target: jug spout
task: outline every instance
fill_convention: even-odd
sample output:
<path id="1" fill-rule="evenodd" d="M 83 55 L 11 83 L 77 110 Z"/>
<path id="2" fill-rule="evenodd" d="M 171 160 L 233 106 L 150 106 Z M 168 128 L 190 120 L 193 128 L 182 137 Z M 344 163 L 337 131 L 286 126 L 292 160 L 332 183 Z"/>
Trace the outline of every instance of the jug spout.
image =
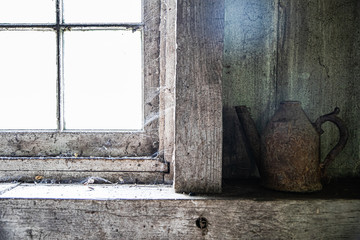
<path id="1" fill-rule="evenodd" d="M 245 144 L 248 151 L 248 153 L 254 160 L 258 168 L 260 168 L 260 157 L 261 159 L 260 152 L 261 154 L 260 136 L 257 130 L 254 120 L 252 119 L 250 111 L 248 107 L 244 106 L 236 106 L 235 109 L 242 128 L 244 134 L 245 140 Z"/>

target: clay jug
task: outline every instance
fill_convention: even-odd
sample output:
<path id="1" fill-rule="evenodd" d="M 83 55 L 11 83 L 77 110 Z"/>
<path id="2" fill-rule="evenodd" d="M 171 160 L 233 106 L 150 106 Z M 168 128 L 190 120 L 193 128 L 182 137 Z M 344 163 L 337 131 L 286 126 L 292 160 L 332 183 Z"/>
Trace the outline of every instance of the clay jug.
<path id="1" fill-rule="evenodd" d="M 299 192 L 310 192 L 317 191 L 322 189 L 321 179 L 327 166 L 345 146 L 348 136 L 348 132 L 342 120 L 336 116 L 340 112 L 338 107 L 331 113 L 320 117 L 312 124 L 301 107 L 301 103 L 296 101 L 286 101 L 281 103 L 279 108 L 269 122 L 266 127 L 261 137 L 261 159 L 258 167 L 260 172 L 262 184 L 268 188 L 282 191 Z M 320 136 L 323 132 L 321 126 L 325 121 L 330 121 L 336 125 L 340 132 L 340 136 L 338 144 L 333 148 L 322 163 L 320 160 Z"/>

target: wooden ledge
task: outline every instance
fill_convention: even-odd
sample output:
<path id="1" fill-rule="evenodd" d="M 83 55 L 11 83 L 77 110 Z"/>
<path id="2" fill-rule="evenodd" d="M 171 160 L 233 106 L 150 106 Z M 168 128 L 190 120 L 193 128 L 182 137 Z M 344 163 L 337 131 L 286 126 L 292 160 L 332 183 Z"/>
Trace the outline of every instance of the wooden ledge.
<path id="1" fill-rule="evenodd" d="M 108 184 L 45 184 L 13 183 L 4 183 L 0 184 L 0 199 L 57 199 L 102 200 L 159 200 L 163 199 L 174 200 L 183 200 L 185 199 L 196 200 L 200 199 L 205 200 L 248 200 L 263 201 L 286 200 L 325 200 L 348 199 L 360 200 L 360 179 L 342 179 L 327 184 L 322 191 L 311 193 L 290 193 L 274 191 L 264 188 L 260 185 L 258 180 L 248 180 L 232 181 L 224 184 L 223 193 L 202 195 L 195 193 L 175 193 L 174 188 L 170 185 L 164 185 Z"/>
<path id="2" fill-rule="evenodd" d="M 258 179 L 247 180 L 229 181 L 224 181 L 223 186 L 223 192 L 222 197 L 231 197 L 253 199 L 261 200 L 265 201 L 280 200 L 325 200 L 348 199 L 356 199 L 360 200 L 360 178 L 347 178 L 345 179 L 335 179 L 324 185 L 323 189 L 321 191 L 310 193 L 299 193 L 283 192 L 271 190 L 262 187 Z"/>
<path id="3" fill-rule="evenodd" d="M 141 199 L 146 200 L 175 199 L 203 199 L 206 197 L 193 197 L 187 194 L 176 194 L 172 186 L 168 185 L 135 185 L 99 184 L 86 184 L 88 185 L 80 184 L 0 184 L 0 199 L 40 199 L 77 200 L 137 200 Z"/>
<path id="4" fill-rule="evenodd" d="M 340 186 L 337 191 L 329 191 L 325 189 L 322 193 L 308 194 L 292 194 L 275 192 L 264 189 L 255 182 L 225 184 L 223 195 L 201 196 L 175 193 L 172 186 L 160 185 L 147 186 L 133 185 L 106 185 L 88 184 L 66 185 L 0 184 L 0 239 L 358 239 L 360 235 L 360 199 L 358 194 L 359 190 L 352 192 L 355 188 L 342 186 L 341 191 L 351 193 L 344 197 L 339 196 Z"/>

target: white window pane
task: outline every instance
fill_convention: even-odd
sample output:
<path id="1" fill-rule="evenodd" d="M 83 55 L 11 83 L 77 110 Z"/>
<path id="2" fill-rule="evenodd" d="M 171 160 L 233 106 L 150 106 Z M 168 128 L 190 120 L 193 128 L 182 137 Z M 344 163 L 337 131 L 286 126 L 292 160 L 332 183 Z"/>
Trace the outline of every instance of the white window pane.
<path id="1" fill-rule="evenodd" d="M 16 31 L 0 31 L 0 111 L 1 115 L 0 122 L 0 129 L 57 129 L 56 113 L 57 109 L 56 100 L 56 36 L 54 32 Z"/>
<path id="2" fill-rule="evenodd" d="M 141 32 L 123 31 L 66 31 L 64 37 L 64 53 L 65 115 L 65 125 L 66 129 L 119 129 L 126 130 L 142 128 L 142 91 L 141 36 Z"/>
<path id="3" fill-rule="evenodd" d="M 83 23 L 87 22 L 96 23 L 106 23 L 137 22 L 141 22 L 141 0 L 63 0 L 64 12 L 64 19 L 66 23 Z"/>
<path id="4" fill-rule="evenodd" d="M 0 23 L 54 23 L 56 20 L 56 9 L 55 0 L 0 0 Z"/>

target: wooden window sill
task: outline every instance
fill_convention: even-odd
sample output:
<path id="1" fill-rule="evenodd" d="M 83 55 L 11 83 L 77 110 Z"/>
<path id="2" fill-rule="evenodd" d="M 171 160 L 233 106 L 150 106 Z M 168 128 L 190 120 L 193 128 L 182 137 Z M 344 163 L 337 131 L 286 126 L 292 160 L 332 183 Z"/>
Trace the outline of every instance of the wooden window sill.
<path id="1" fill-rule="evenodd" d="M 123 184 L 125 185 L 117 184 L 87 184 L 89 185 L 80 184 L 15 184 L 5 183 L 0 185 L 0 199 L 34 199 L 83 200 L 135 200 L 140 199 L 144 200 L 177 199 L 203 199 L 206 197 L 198 197 L 200 196 L 193 197 L 186 194 L 181 194 L 175 193 L 174 188 L 170 185 L 149 185 Z"/>
<path id="2" fill-rule="evenodd" d="M 223 194 L 201 195 L 177 194 L 172 186 L 164 185 L 122 185 L 74 184 L 70 185 L 58 184 L 47 185 L 43 184 L 0 184 L 0 239 L 357 239 L 360 235 L 360 198 L 358 181 L 346 186 L 339 184 L 335 189 L 325 188 L 321 193 L 305 194 L 293 194 L 276 192 L 264 189 L 254 181 L 237 183 L 224 184 Z"/>
<path id="3" fill-rule="evenodd" d="M 244 180 L 227 183 L 225 181 L 223 193 L 217 194 L 176 193 L 172 185 L 165 185 L 161 184 L 157 185 L 117 184 L 45 184 L 13 183 L 4 183 L 0 184 L 0 199 L 51 199 L 96 200 L 183 200 L 187 199 L 194 200 L 243 200 L 266 201 L 291 200 L 325 200 L 348 199 L 355 199 L 360 200 L 360 179 L 343 179 L 326 185 L 322 191 L 313 193 L 290 193 L 274 191 L 266 189 L 260 186 L 258 180 Z"/>
<path id="4" fill-rule="evenodd" d="M 0 182 L 32 182 L 39 177 L 43 180 L 42 183 L 75 183 L 90 177 L 102 179 L 106 182 L 131 184 L 135 183 L 152 184 L 159 184 L 164 183 L 164 175 L 169 172 L 169 163 L 158 158 L 146 157 L 125 157 L 121 158 L 103 157 L 0 157 Z"/>

